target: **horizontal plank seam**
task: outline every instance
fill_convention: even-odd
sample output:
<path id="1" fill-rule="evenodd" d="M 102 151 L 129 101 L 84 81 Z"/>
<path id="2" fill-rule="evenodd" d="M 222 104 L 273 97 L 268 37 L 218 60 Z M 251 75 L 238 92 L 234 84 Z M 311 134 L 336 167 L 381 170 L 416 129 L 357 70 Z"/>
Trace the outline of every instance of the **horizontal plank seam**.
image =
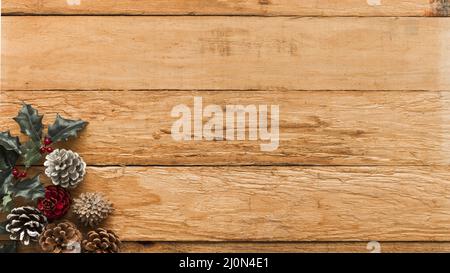
<path id="1" fill-rule="evenodd" d="M 339 240 L 341 241 L 317 240 L 313 241 L 309 240 L 293 240 L 287 241 L 283 240 L 279 241 L 277 240 L 269 241 L 265 240 L 261 241 L 257 240 L 224 240 L 202 241 L 196 240 L 190 241 L 186 240 L 176 241 L 171 240 L 169 241 L 164 241 L 158 240 L 154 241 L 142 240 L 126 240 L 121 242 L 132 242 L 144 244 L 161 243 L 165 243 L 196 244 L 211 244 L 211 245 L 224 243 L 235 244 L 243 243 L 256 244 L 265 244 L 269 243 L 276 244 L 287 244 L 285 243 L 294 244 L 330 244 L 337 243 L 335 244 L 344 243 L 349 243 L 347 244 L 356 243 L 366 243 L 372 241 L 376 241 L 382 244 L 385 243 L 440 243 L 450 243 L 450 241 L 445 240 L 443 241 L 437 241 L 433 240 L 428 241 L 416 240 L 409 241 L 387 240 L 374 240 L 369 238 L 366 240 Z"/>
<path id="2" fill-rule="evenodd" d="M 269 91 L 288 92 L 417 92 L 450 92 L 450 90 L 427 90 L 413 89 L 415 90 L 407 89 L 403 90 L 383 89 L 372 90 L 364 89 L 321 89 L 269 89 L 271 88 L 263 89 L 197 89 L 109 89 L 104 89 L 6 89 L 0 90 L 0 92 L 97 92 L 101 91 L 108 92 L 155 92 L 159 91 L 164 92 L 193 92 L 197 91 L 202 92 L 222 92 L 226 91 L 233 92 L 247 91 L 252 92 L 265 92 Z"/>
<path id="3" fill-rule="evenodd" d="M 413 18 L 450 18 L 447 16 L 431 16 L 405 15 L 378 15 L 374 16 L 354 15 L 334 15 L 330 16 L 318 15 L 305 15 L 305 16 L 293 14 L 278 15 L 272 14 L 226 14 L 228 13 L 218 14 L 209 13 L 201 14 L 184 13 L 176 14 L 160 14 L 156 13 L 148 14 L 137 14 L 115 13 L 33 13 L 11 12 L 2 13 L 2 16 L 47 16 L 89 16 L 93 17 L 96 16 L 100 17 L 105 16 L 130 17 L 128 16 L 141 17 L 260 17 L 265 18 L 269 17 L 282 18 L 332 18 L 340 17 L 353 18 L 398 18 L 402 17 Z"/>
<path id="4" fill-rule="evenodd" d="M 176 165 L 160 164 L 135 164 L 127 165 L 129 164 L 121 165 L 115 164 L 111 165 L 87 164 L 88 167 L 107 168 L 107 167 L 116 168 L 122 167 L 135 168 L 147 167 L 186 168 L 203 168 L 208 167 L 212 168 L 223 167 L 233 167 L 237 168 L 242 167 L 306 167 L 310 168 L 339 167 L 352 167 L 356 168 L 373 167 L 386 167 L 390 168 L 401 167 L 450 167 L 450 165 L 435 165 L 431 164 L 427 165 L 412 165 L 408 164 L 404 165 L 366 165 L 357 165 L 353 164 L 349 165 L 335 164 L 324 165 L 312 164 L 296 164 L 284 163 L 276 164 L 270 163 L 272 164 L 222 164 L 197 164 L 193 165 L 185 164 Z M 42 167 L 42 165 L 33 165 L 30 167 Z M 19 164 L 16 166 L 22 167 L 25 165 Z"/>
<path id="5" fill-rule="evenodd" d="M 312 244 L 322 245 L 329 244 L 355 244 L 366 243 L 374 240 L 367 239 L 369 240 L 363 240 L 357 241 L 353 240 L 347 241 L 343 240 L 343 241 L 288 241 L 260 241 L 238 240 L 214 241 L 200 241 L 196 240 L 192 241 L 187 241 L 183 240 L 179 241 L 161 241 L 159 240 L 155 241 L 151 241 L 143 240 L 145 241 L 135 240 L 127 240 L 121 242 L 128 243 L 136 243 L 144 245 L 159 244 L 193 244 L 191 245 L 200 244 L 210 244 L 211 246 L 219 244 L 246 244 L 244 243 L 253 244 L 274 244 L 272 245 L 281 244 L 293 244 L 291 245 Z M 392 240 L 394 241 L 387 240 L 383 240 L 379 241 L 375 240 L 381 244 L 386 243 L 411 244 L 424 243 L 432 243 L 441 244 L 450 243 L 450 241 L 404 241 Z"/>
<path id="6" fill-rule="evenodd" d="M 335 244 L 344 243 L 358 243 L 367 242 L 371 240 L 351 241 L 291 241 L 247 241 L 233 241 L 228 240 L 226 241 L 127 241 L 122 242 L 134 242 L 142 244 L 165 243 L 179 243 L 196 244 L 200 243 L 205 244 L 210 244 L 212 245 L 220 243 L 231 243 L 229 244 L 237 243 L 268 244 L 276 244 L 280 243 L 289 244 L 300 244 L 304 243 L 325 244 L 330 244 L 337 243 Z M 377 242 L 384 243 L 382 242 L 395 243 L 450 243 L 450 241 L 388 241 L 384 240 Z"/>
<path id="7" fill-rule="evenodd" d="M 142 244 L 169 243 L 192 244 L 212 244 L 210 245 L 227 243 L 231 244 L 238 243 L 263 244 L 304 244 L 308 243 L 319 244 L 329 244 L 352 243 L 363 243 L 371 240 L 365 240 L 357 241 L 353 240 L 349 241 L 292 241 L 251 241 L 245 240 L 241 241 L 237 240 L 213 241 L 200 241 L 196 240 L 192 241 L 187 241 L 183 240 L 177 241 L 159 241 L 161 240 L 154 241 L 142 240 L 144 241 L 134 240 L 122 240 L 123 243 L 137 243 Z M 398 240 L 391 241 L 387 240 L 377 241 L 383 243 L 428 243 L 450 243 L 450 241 L 396 241 Z M 11 240 L 5 239 L 0 239 L 0 243 L 3 242 L 11 242 Z"/>

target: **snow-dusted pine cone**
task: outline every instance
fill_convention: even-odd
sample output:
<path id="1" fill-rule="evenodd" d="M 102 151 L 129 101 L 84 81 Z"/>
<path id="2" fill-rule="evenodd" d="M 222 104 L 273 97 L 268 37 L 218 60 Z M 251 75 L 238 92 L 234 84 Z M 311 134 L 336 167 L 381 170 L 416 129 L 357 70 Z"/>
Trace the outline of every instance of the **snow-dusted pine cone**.
<path id="1" fill-rule="evenodd" d="M 51 253 L 81 253 L 81 247 L 82 237 L 81 233 L 74 224 L 68 221 L 64 221 L 57 224 L 55 223 L 50 224 L 46 227 L 42 233 L 39 238 L 39 244 L 43 251 Z"/>
<path id="2" fill-rule="evenodd" d="M 30 241 L 36 241 L 44 229 L 47 223 L 47 219 L 38 209 L 27 206 L 14 208 L 8 215 L 7 218 L 7 224 L 5 228 L 10 234 L 10 240 L 18 240 L 25 245 L 29 245 Z"/>
<path id="3" fill-rule="evenodd" d="M 82 241 L 82 247 L 84 252 L 93 253 L 115 253 L 120 252 L 121 242 L 117 235 L 113 231 L 100 228 L 95 230 L 89 231 L 87 235 L 87 239 Z"/>
<path id="4" fill-rule="evenodd" d="M 430 3 L 431 11 L 426 15 L 437 16 L 449 16 L 450 14 L 450 1 L 448 0 L 431 0 L 429 1 Z"/>
<path id="5" fill-rule="evenodd" d="M 77 216 L 81 223 L 87 226 L 95 227 L 102 221 L 108 217 L 114 210 L 111 202 L 104 197 L 101 193 L 94 193 L 83 193 L 77 198 L 73 200 L 73 213 Z"/>
<path id="6" fill-rule="evenodd" d="M 83 179 L 86 172 L 86 164 L 80 156 L 76 153 L 70 150 L 60 149 L 55 149 L 54 151 L 46 156 L 46 160 L 43 165 L 46 167 L 45 172 L 46 175 L 51 178 L 53 184 L 58 185 L 64 188 L 72 189 L 78 186 L 78 185 Z"/>

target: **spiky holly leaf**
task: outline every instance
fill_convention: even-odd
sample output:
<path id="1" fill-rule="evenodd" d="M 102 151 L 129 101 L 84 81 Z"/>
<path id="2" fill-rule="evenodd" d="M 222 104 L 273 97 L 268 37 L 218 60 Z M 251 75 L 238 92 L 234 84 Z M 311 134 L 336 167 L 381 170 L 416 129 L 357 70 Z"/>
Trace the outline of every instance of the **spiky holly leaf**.
<path id="1" fill-rule="evenodd" d="M 40 142 L 36 142 L 33 140 L 29 140 L 29 141 L 25 143 L 20 147 L 22 155 L 23 164 L 28 168 L 35 163 L 36 163 L 40 160 L 42 156 L 40 152 Z"/>
<path id="2" fill-rule="evenodd" d="M 1 198 L 0 211 L 4 212 L 8 212 L 12 210 L 13 206 L 13 199 L 11 195 L 12 194 L 6 194 Z"/>
<path id="3" fill-rule="evenodd" d="M 20 154 L 20 148 L 19 150 L 20 144 L 19 139 L 20 138 L 11 136 L 10 131 L 6 131 L 4 132 L 0 132 L 0 146 L 4 146 L 2 147 L 9 151 L 14 151 Z"/>
<path id="4" fill-rule="evenodd" d="M 4 171 L 0 171 L 0 194 L 4 192 L 2 191 L 5 187 L 4 185 L 12 181 L 12 174 L 11 170 L 8 170 Z"/>
<path id="5" fill-rule="evenodd" d="M 9 211 L 12 207 L 12 198 L 11 193 L 10 191 L 12 186 L 13 176 L 10 172 L 3 172 L 1 173 L 0 174 L 0 211 Z"/>
<path id="6" fill-rule="evenodd" d="M 45 196 L 45 189 L 42 183 L 40 182 L 39 175 L 37 175 L 32 178 L 23 180 L 16 183 L 10 189 L 14 197 L 22 197 L 28 200 L 30 200 L 34 201 Z"/>
<path id="7" fill-rule="evenodd" d="M 16 253 L 17 251 L 17 242 L 15 241 L 5 241 L 0 244 L 0 253 Z"/>
<path id="8" fill-rule="evenodd" d="M 0 132 L 0 170 L 6 170 L 10 169 L 15 166 L 21 152 L 19 148 L 20 144 L 18 137 L 12 137 L 9 131 Z"/>
<path id="9" fill-rule="evenodd" d="M 3 234 L 7 234 L 6 227 L 5 229 L 7 222 L 6 220 L 2 222 L 0 222 L 0 235 Z"/>
<path id="10" fill-rule="evenodd" d="M 48 134 L 53 142 L 57 142 L 63 140 L 67 141 L 69 137 L 77 137 L 77 132 L 83 129 L 87 124 L 87 122 L 80 120 L 74 120 L 66 119 L 57 114 L 56 118 L 54 123 L 48 127 Z"/>
<path id="11" fill-rule="evenodd" d="M 2 146 L 0 146 L 0 171 L 3 171 L 10 170 L 15 166 L 17 161 L 19 157 L 19 153 L 18 153 L 14 150 L 8 150 L 6 149 Z"/>
<path id="12" fill-rule="evenodd" d="M 43 115 L 39 115 L 37 110 L 30 105 L 24 103 L 22 107 L 19 111 L 17 116 L 13 119 L 19 124 L 22 134 L 23 133 L 30 137 L 33 141 L 39 142 L 42 136 L 43 125 L 42 122 Z"/>

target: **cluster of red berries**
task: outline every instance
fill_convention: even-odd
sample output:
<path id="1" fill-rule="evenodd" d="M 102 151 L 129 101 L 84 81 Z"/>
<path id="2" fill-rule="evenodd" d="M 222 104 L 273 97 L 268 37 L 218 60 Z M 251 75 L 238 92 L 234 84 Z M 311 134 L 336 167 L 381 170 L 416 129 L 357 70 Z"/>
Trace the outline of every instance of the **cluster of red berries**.
<path id="1" fill-rule="evenodd" d="M 25 172 L 18 171 L 20 170 L 16 167 L 14 167 L 12 171 L 12 173 L 14 177 L 14 178 L 18 179 L 16 178 L 25 178 L 27 175 L 27 173 Z"/>
<path id="2" fill-rule="evenodd" d="M 40 153 L 42 154 L 46 153 L 50 153 L 53 152 L 53 148 L 48 145 L 51 145 L 52 144 L 52 140 L 48 137 L 46 136 L 44 139 L 43 144 L 44 144 L 40 149 Z"/>

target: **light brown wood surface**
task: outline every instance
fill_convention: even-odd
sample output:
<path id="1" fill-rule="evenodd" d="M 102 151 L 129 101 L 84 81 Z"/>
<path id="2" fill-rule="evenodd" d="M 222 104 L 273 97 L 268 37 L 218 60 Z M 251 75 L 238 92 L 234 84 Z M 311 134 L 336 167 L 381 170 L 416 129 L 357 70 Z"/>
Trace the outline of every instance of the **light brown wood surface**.
<path id="1" fill-rule="evenodd" d="M 197 17 L 99 16 L 63 17 L 57 16 L 11 16 L 3 18 L 2 90 L 88 89 L 184 89 L 289 90 L 450 90 L 450 21 L 445 18 L 433 18 L 429 20 L 418 18 L 278 18 L 244 17 Z"/>
<path id="2" fill-rule="evenodd" d="M 127 253 L 134 253 L 138 252 L 143 253 L 249 253 L 318 253 L 328 252 L 335 253 L 379 253 L 379 252 L 373 252 L 374 248 L 366 242 L 123 242 L 122 248 L 122 252 Z M 379 250 L 382 253 L 398 253 L 406 252 L 411 253 L 432 252 L 443 253 L 450 252 L 450 242 L 379 242 L 380 246 Z M 40 252 L 39 248 L 35 246 L 27 247 L 19 246 L 20 252 L 29 253 Z"/>
<path id="3" fill-rule="evenodd" d="M 76 198 L 79 192 L 101 191 L 115 204 L 116 212 L 103 224 L 115 231 L 125 241 L 372 241 L 448 241 L 450 224 L 450 167 L 329 167 L 89 167 L 85 181 L 73 194 Z"/>
<path id="4" fill-rule="evenodd" d="M 67 0 L 3 0 L 2 33 L 0 115 L 0 132 L 10 128 L 15 135 L 20 133 L 12 118 L 16 115 L 22 101 L 32 104 L 45 114 L 44 123 L 52 123 L 56 112 L 68 118 L 82 118 L 90 123 L 78 140 L 62 145 L 80 153 L 89 165 L 86 179 L 73 195 L 88 191 L 102 191 L 114 204 L 116 212 L 102 225 L 117 232 L 124 242 L 122 252 L 369 252 L 367 241 L 380 241 L 381 252 L 450 252 L 450 238 L 450 18 L 422 18 L 426 16 L 449 16 L 450 4 L 445 0 L 380 0 L 327 0 L 153 0 L 81 0 L 79 5 L 69 5 Z M 176 142 L 171 138 L 170 128 L 175 118 L 170 117 L 170 110 L 177 104 L 192 106 L 194 96 L 203 96 L 203 105 L 214 104 L 275 104 L 280 106 L 280 148 L 273 152 L 262 152 L 258 141 L 226 141 Z M 38 246 L 18 249 L 22 252 L 39 252 Z M 42 172 L 42 168 L 34 167 L 29 173 Z"/>
<path id="5" fill-rule="evenodd" d="M 0 131 L 11 129 L 14 134 L 20 135 L 18 126 L 12 119 L 17 113 L 22 101 L 32 104 L 45 114 L 44 124 L 52 123 L 57 113 L 69 118 L 80 118 L 90 121 L 89 125 L 76 141 L 70 142 L 67 146 L 83 155 L 89 165 L 286 165 L 448 165 L 450 161 L 450 92 L 348 91 L 325 92 L 319 91 L 249 91 L 245 92 L 229 91 L 220 92 L 196 91 L 78 91 L 69 92 L 59 91 L 9 91 L 0 93 Z M 175 141 L 171 135 L 171 125 L 178 119 L 170 116 L 171 109 L 180 103 L 192 107 L 195 96 L 202 96 L 204 108 L 210 104 L 227 105 L 231 104 L 280 105 L 280 147 L 272 152 L 261 151 L 260 144 L 269 141 L 239 141 L 235 140 L 211 141 Z"/>
<path id="6" fill-rule="evenodd" d="M 248 252 L 259 253 L 321 253 L 325 252 L 338 253 L 402 253 L 404 252 L 413 253 L 431 252 L 442 253 L 450 252 L 450 242 L 379 242 L 380 248 L 374 249 L 369 242 L 274 242 L 201 242 L 160 242 L 152 243 L 126 242 L 123 247 L 124 252 L 133 252 L 153 253 L 157 252 L 180 253 L 197 253 L 201 252 L 228 253 L 244 253 Z"/>
<path id="7" fill-rule="evenodd" d="M 75 198 L 80 192 L 101 191 L 113 202 L 116 210 L 112 216 L 102 225 L 115 231 L 123 241 L 187 242 L 228 241 L 248 242 L 331 241 L 365 242 L 372 241 L 449 241 L 448 230 L 450 226 L 450 182 L 449 167 L 246 167 L 88 167 L 87 177 L 79 188 L 72 193 Z M 193 247 L 192 251 L 201 251 L 204 246 Z M 41 179 L 48 184 L 49 180 L 42 174 Z M 30 173 L 34 175 L 42 169 L 34 169 Z M 248 251 L 256 251 L 255 245 Z M 350 250 L 343 247 L 342 251 Z M 73 219 L 69 213 L 68 218 Z"/>
<path id="8" fill-rule="evenodd" d="M 293 15 L 298 16 L 445 16 L 450 7 L 446 9 L 439 9 L 436 4 L 430 4 L 430 0 L 382 0 L 378 1 L 368 0 L 303 0 L 299 1 L 285 0 L 81 0 L 79 5 L 71 5 L 65 0 L 2 0 L 2 13 L 7 14 L 102 14 L 108 15 L 115 14 L 140 15 L 242 15 L 281 16 Z"/>

